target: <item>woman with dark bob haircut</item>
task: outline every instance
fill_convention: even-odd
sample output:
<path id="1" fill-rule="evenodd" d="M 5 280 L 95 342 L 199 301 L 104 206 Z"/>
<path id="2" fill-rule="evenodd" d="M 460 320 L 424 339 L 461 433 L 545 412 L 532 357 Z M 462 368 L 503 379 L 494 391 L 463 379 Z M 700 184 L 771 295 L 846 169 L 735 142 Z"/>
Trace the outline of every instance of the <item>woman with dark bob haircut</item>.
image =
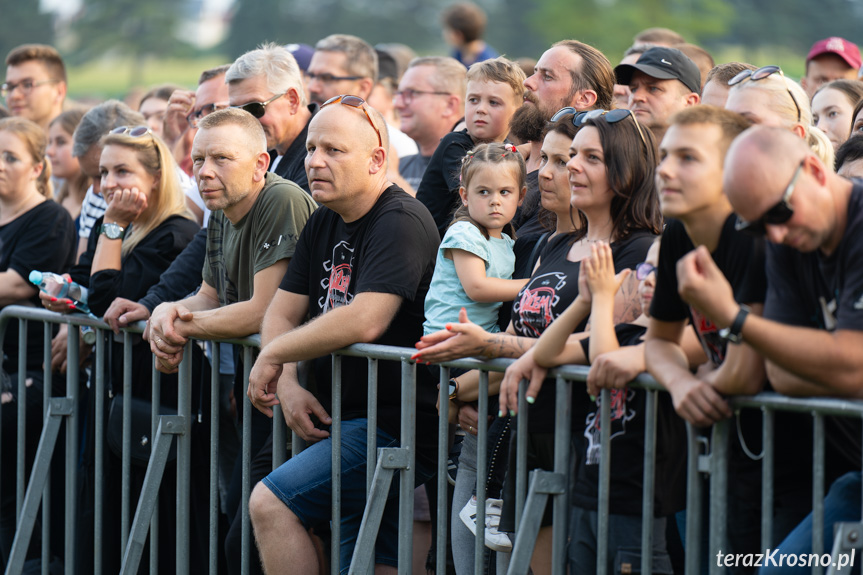
<path id="1" fill-rule="evenodd" d="M 417 344 L 419 351 L 414 357 L 423 361 L 439 362 L 472 356 L 521 358 L 509 368 L 533 381 L 528 393 L 530 406 L 528 422 L 529 442 L 528 464 L 530 468 L 553 469 L 555 385 L 542 385 L 545 372 L 534 364 L 530 350 L 544 330 L 578 297 L 580 263 L 589 256 L 593 245 L 600 240 L 609 243 L 613 253 L 615 272 L 634 268 L 643 261 L 662 224 L 654 181 L 656 155 L 653 135 L 638 124 L 634 115 L 628 110 L 577 112 L 570 108 L 559 111 L 552 119 L 557 122 L 571 122 L 578 130 L 569 147 L 570 214 L 575 223 L 575 231 L 552 238 L 544 248 L 531 278 L 513 303 L 512 320 L 506 332 L 490 334 L 469 320 L 464 313 L 445 330 L 424 336 Z M 614 324 L 632 322 L 641 312 L 635 286 L 635 274 L 631 274 L 615 297 Z M 573 441 L 580 460 L 585 452 L 585 421 L 590 405 L 586 393 L 574 393 L 572 409 Z M 548 506 L 531 566 L 534 573 L 550 573 L 551 512 Z M 475 371 L 458 377 L 457 401 L 473 401 L 477 396 L 478 376 Z M 508 510 L 515 504 L 511 493 L 505 492 L 501 530 L 508 524 Z M 506 392 L 494 374 L 490 374 L 490 393 Z M 477 426 L 474 422 L 466 432 L 474 433 Z M 575 331 L 583 332 L 586 321 Z"/>

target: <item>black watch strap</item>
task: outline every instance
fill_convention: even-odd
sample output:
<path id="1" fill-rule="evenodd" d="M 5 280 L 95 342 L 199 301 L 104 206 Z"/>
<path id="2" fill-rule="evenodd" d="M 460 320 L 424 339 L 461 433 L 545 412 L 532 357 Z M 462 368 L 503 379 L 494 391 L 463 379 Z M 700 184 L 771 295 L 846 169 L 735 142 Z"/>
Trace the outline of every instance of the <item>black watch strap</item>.
<path id="1" fill-rule="evenodd" d="M 737 344 L 741 343 L 743 338 L 741 334 L 743 325 L 751 310 L 748 306 L 741 304 L 738 312 L 732 324 L 727 328 L 720 330 L 719 333 L 720 337 L 733 344 Z"/>

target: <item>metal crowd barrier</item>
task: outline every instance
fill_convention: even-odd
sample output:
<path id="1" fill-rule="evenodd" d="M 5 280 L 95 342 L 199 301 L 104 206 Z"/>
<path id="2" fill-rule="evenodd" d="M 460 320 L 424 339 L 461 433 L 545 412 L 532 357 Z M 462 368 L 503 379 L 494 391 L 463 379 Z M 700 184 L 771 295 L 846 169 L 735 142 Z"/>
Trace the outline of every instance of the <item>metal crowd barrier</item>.
<path id="1" fill-rule="evenodd" d="M 349 573 L 371 573 L 375 541 L 387 495 L 395 475 L 399 473 L 399 515 L 398 570 L 401 575 L 411 572 L 416 421 L 415 404 L 416 365 L 409 360 L 415 349 L 362 344 L 333 353 L 333 450 L 332 541 L 339 541 L 341 508 L 340 437 L 341 356 L 365 357 L 368 361 L 369 429 L 367 479 L 368 500 Z M 137 573 L 147 538 L 158 541 L 158 493 L 173 438 L 177 438 L 177 509 L 176 573 L 189 573 L 189 503 L 191 399 L 191 341 L 180 367 L 177 415 L 159 415 L 159 373 L 153 369 L 152 452 L 138 503 L 129 501 L 131 426 L 131 340 L 144 326 L 139 324 L 124 331 L 122 502 L 123 573 Z M 63 419 L 66 425 L 64 572 L 68 575 L 75 573 L 79 421 L 78 370 L 68 369 L 65 397 L 51 397 L 51 372 L 45 369 L 44 425 L 28 483 L 25 477 L 26 384 L 23 370 L 18 377 L 16 480 L 16 535 L 5 573 L 21 573 L 41 503 L 42 511 L 42 573 L 47 574 L 50 557 L 50 461 Z M 527 472 L 527 420 L 526 381 L 520 386 L 516 471 L 516 536 L 506 572 L 511 575 L 527 574 L 546 501 L 553 497 L 552 573 L 565 573 L 569 514 L 570 429 L 572 384 L 586 381 L 586 367 L 565 366 L 549 371 L 556 383 L 554 470 Z M 733 409 L 760 409 L 764 415 L 763 439 L 762 548 L 769 548 L 772 533 L 774 412 L 786 410 L 811 413 L 814 421 L 813 507 L 814 511 L 813 553 L 824 554 L 824 416 L 831 415 L 863 418 L 863 402 L 826 399 L 794 399 L 769 393 L 731 399 Z M 711 477 L 708 558 L 726 547 L 728 443 L 731 420 L 714 425 L 708 453 L 702 453 L 705 444 L 688 425 L 686 574 L 699 574 L 701 567 L 701 476 Z M 0 311 L 0 335 L 11 317 L 19 318 L 19 365 L 25 364 L 27 323 L 44 323 L 45 365 L 50 365 L 51 325 L 89 326 L 96 330 L 97 364 L 92 367 L 96 406 L 95 573 L 101 573 L 102 494 L 107 486 L 100 485 L 104 459 L 105 333 L 114 335 L 103 322 L 78 315 L 62 315 L 34 308 L 10 306 Z M 437 486 L 436 573 L 446 573 L 446 544 L 450 513 L 447 504 L 448 378 L 450 367 L 480 369 L 478 413 L 488 413 L 488 372 L 505 370 L 512 360 L 481 361 L 466 359 L 447 363 L 441 371 Z M 375 450 L 378 361 L 399 361 L 403 369 L 401 447 Z M 653 535 L 652 529 L 658 393 L 662 389 L 644 373 L 632 385 L 647 389 L 641 557 L 652 557 Z M 211 375 L 212 395 L 210 415 L 208 573 L 218 574 L 218 555 L 224 551 L 218 537 L 219 373 L 215 367 Z M 597 574 L 606 575 L 610 490 L 610 391 L 602 390 Z M 251 443 L 251 403 L 243 398 L 242 575 L 249 573 L 251 532 L 249 514 Z M 487 420 L 478 418 L 476 501 L 485 502 Z M 842 524 L 832 553 L 861 547 L 863 524 Z M 286 460 L 286 429 L 279 409 L 275 409 L 273 469 Z M 485 505 L 477 503 L 474 573 L 483 573 Z M 258 337 L 228 341 L 243 346 L 245 379 L 248 380 Z M 68 330 L 68 366 L 78 366 L 78 329 Z M 150 545 L 150 573 L 159 573 L 158 545 Z M 331 546 L 330 572 L 340 573 L 338 544 Z M 291 452 L 299 452 L 304 445 L 294 433 Z M 219 366 L 219 346 L 212 346 L 212 366 Z M 649 560 L 641 565 L 641 573 L 651 574 L 653 566 Z M 715 562 L 710 562 L 710 574 L 723 572 Z M 0 460 L 0 466 L 10 465 L 12 461 Z"/>

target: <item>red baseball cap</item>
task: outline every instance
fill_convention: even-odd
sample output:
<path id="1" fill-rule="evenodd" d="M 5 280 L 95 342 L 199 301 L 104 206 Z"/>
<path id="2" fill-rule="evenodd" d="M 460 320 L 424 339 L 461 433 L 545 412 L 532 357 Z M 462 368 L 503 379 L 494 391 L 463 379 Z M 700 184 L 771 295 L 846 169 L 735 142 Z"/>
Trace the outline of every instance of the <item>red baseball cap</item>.
<path id="1" fill-rule="evenodd" d="M 860 51 L 857 45 L 841 37 L 832 37 L 816 42 L 812 47 L 806 59 L 807 64 L 812 59 L 824 54 L 835 54 L 840 57 L 850 66 L 855 69 L 860 69 L 861 65 L 861 56 Z"/>

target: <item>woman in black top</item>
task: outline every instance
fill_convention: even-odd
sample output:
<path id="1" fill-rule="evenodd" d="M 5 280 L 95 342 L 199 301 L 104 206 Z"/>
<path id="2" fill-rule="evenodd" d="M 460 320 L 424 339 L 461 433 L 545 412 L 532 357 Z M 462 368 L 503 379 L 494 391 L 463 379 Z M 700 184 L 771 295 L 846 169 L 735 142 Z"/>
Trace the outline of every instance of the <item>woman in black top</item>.
<path id="1" fill-rule="evenodd" d="M 555 237 L 543 250 L 539 265 L 513 304 L 512 322 L 506 333 L 488 334 L 466 317 L 446 330 L 425 336 L 417 345 L 420 350 L 415 357 L 424 361 L 438 362 L 471 356 L 520 358 L 517 369 L 542 375 L 531 383 L 528 395 L 532 398 L 528 426 L 536 453 L 528 455 L 532 466 L 553 469 L 554 385 L 542 385 L 544 373 L 533 364 L 530 349 L 543 331 L 577 297 L 580 262 L 590 255 L 591 245 L 597 241 L 610 242 L 616 271 L 633 268 L 643 261 L 654 238 L 661 231 L 661 218 L 654 182 L 656 159 L 652 134 L 639 126 L 634 116 L 626 109 L 609 112 L 598 111 L 561 116 L 558 121 L 570 121 L 579 129 L 570 147 L 569 176 L 572 206 L 578 228 L 572 234 Z M 614 323 L 627 323 L 641 314 L 634 280 L 625 283 L 617 294 Z M 573 424 L 583 426 L 573 432 L 574 441 L 580 441 L 587 410 L 584 394 L 574 393 Z M 458 400 L 474 400 L 477 394 L 476 376 L 465 375 L 460 378 Z M 532 567 L 535 573 L 550 572 L 550 558 L 535 554 Z M 550 529 L 543 529 L 539 536 L 550 545 Z M 490 391 L 496 392 L 497 384 L 490 383 Z M 551 525 L 549 515 L 543 524 Z M 536 549 L 544 548 L 539 540 Z"/>
<path id="2" fill-rule="evenodd" d="M 33 306 L 38 305 L 37 288 L 27 280 L 31 271 L 66 272 L 73 261 L 75 250 L 75 234 L 72 219 L 63 208 L 50 199 L 53 195 L 50 163 L 46 159 L 47 140 L 43 129 L 29 120 L 14 117 L 0 120 L 0 307 L 15 304 Z M 26 365 L 18 366 L 18 321 L 13 319 L 7 326 L 3 343 L 2 412 L 2 480 L 2 506 L 0 510 L 0 548 L 3 554 L 0 565 L 4 563 L 15 533 L 15 459 L 17 432 L 18 372 L 24 369 L 27 378 L 26 415 L 27 461 L 31 462 L 39 439 L 42 419 L 42 385 L 43 331 L 38 323 L 31 323 L 28 330 Z"/>
<path id="3" fill-rule="evenodd" d="M 145 126 L 131 128 L 118 128 L 103 138 L 103 151 L 100 159 L 101 193 L 109 206 L 103 217 L 96 221 L 86 250 L 70 274 L 73 280 L 89 289 L 88 305 L 93 314 L 101 317 L 115 298 L 120 297 L 135 301 L 143 297 L 200 229 L 186 208 L 184 195 L 178 182 L 176 164 L 167 146 Z M 105 485 L 109 487 L 104 494 L 106 511 L 103 548 L 106 571 L 119 570 L 120 453 L 105 448 Z M 163 507 L 160 525 L 160 570 L 171 571 L 174 552 L 173 536 L 175 522 L 173 501 L 172 470 L 168 468 L 163 479 L 160 503 Z M 152 357 L 147 343 L 134 334 L 132 357 L 132 396 L 149 402 L 151 396 L 151 375 Z M 106 368 L 109 397 L 122 393 L 123 351 L 122 336 L 117 336 L 107 348 Z M 93 497 L 92 484 L 87 485 L 93 465 L 93 431 L 94 405 L 91 401 L 88 419 L 90 428 L 85 454 L 86 497 Z M 177 377 L 161 376 L 161 404 L 176 407 Z M 145 469 L 142 462 L 132 469 L 132 500 L 134 506 Z M 43 296 L 43 304 L 50 309 L 64 311 L 68 300 L 53 301 Z M 82 570 L 92 569 L 87 552 L 82 554 Z M 118 430 L 108 424 L 105 437 L 118 436 Z M 122 408 L 118 402 L 114 405 L 108 402 L 105 411 Z M 92 534 L 92 526 L 80 530 L 82 534 Z M 92 509 L 92 502 L 83 502 L 82 509 Z M 83 540 L 80 548 L 90 549 Z"/>

